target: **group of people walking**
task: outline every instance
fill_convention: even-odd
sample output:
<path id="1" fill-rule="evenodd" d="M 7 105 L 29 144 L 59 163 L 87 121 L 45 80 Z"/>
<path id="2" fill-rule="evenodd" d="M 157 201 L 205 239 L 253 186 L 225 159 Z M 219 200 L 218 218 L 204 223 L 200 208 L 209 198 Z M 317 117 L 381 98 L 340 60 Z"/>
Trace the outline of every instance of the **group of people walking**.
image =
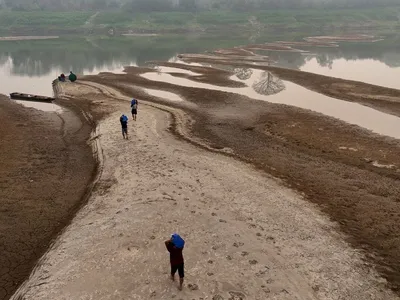
<path id="1" fill-rule="evenodd" d="M 124 114 L 120 117 L 120 121 L 122 129 L 122 134 L 124 139 L 128 139 L 128 122 L 129 118 Z M 130 103 L 131 109 L 132 118 L 135 122 L 137 119 L 138 101 L 137 99 L 133 98 L 131 101 L 131 105 Z"/>
<path id="2" fill-rule="evenodd" d="M 184 260 L 182 252 L 184 247 L 185 242 L 179 234 L 174 233 L 165 243 L 167 249 L 170 254 L 170 265 L 171 269 L 170 272 L 171 280 L 175 282 L 175 275 L 177 271 L 179 275 L 179 289 L 182 290 L 184 279 Z M 128 118 L 125 114 L 121 114 L 120 121 L 122 129 L 122 134 L 124 139 L 128 139 Z M 130 105 L 131 109 L 132 118 L 135 122 L 137 120 L 138 100 L 133 98 Z"/>

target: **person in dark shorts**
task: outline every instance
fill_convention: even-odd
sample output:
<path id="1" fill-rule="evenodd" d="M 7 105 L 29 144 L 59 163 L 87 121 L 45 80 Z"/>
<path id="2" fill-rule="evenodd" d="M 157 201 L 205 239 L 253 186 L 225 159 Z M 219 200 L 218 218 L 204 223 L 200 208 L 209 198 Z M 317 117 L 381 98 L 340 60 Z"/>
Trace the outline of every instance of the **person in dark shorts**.
<path id="1" fill-rule="evenodd" d="M 137 114 L 138 102 L 136 99 L 132 99 L 131 104 L 131 111 L 133 120 L 136 121 Z"/>
<path id="2" fill-rule="evenodd" d="M 170 254 L 171 276 L 171 280 L 175 281 L 175 274 L 178 270 L 179 278 L 180 278 L 179 285 L 179 290 L 182 290 L 183 283 L 184 281 L 184 260 L 182 252 L 184 247 L 184 240 L 177 234 L 173 234 L 169 240 L 165 241 L 165 243 L 166 247 Z"/>
<path id="3" fill-rule="evenodd" d="M 122 129 L 122 134 L 124 139 L 128 139 L 128 117 L 123 114 L 120 118 L 120 121 Z"/>

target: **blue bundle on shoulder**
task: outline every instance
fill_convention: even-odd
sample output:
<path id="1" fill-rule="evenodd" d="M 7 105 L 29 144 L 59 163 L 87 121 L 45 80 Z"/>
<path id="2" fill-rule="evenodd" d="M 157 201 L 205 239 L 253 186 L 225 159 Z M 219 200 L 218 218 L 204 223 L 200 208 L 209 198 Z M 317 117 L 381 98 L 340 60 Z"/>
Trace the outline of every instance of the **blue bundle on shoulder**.
<path id="1" fill-rule="evenodd" d="M 175 233 L 173 234 L 172 235 L 171 242 L 172 240 L 172 242 L 175 246 L 176 247 L 182 249 L 184 248 L 185 242 L 181 236 Z"/>

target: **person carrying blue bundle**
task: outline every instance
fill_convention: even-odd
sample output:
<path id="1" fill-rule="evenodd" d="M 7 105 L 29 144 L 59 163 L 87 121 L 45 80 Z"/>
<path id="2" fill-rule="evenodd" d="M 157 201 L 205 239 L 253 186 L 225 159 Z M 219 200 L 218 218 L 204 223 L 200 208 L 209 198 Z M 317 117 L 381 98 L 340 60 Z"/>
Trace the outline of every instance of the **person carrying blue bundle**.
<path id="1" fill-rule="evenodd" d="M 128 139 L 128 118 L 127 116 L 123 114 L 120 118 L 120 121 L 122 129 L 122 134 L 124 139 Z"/>
<path id="2" fill-rule="evenodd" d="M 184 262 L 183 253 L 182 253 L 185 243 L 185 241 L 178 234 L 174 233 L 169 240 L 165 241 L 165 243 L 166 247 L 170 254 L 171 276 L 171 280 L 175 282 L 175 274 L 178 270 L 178 272 L 180 278 L 179 285 L 179 290 L 182 290 L 184 278 Z"/>
<path id="3" fill-rule="evenodd" d="M 131 111 L 133 120 L 136 121 L 137 117 L 138 101 L 139 100 L 133 99 L 131 101 Z"/>

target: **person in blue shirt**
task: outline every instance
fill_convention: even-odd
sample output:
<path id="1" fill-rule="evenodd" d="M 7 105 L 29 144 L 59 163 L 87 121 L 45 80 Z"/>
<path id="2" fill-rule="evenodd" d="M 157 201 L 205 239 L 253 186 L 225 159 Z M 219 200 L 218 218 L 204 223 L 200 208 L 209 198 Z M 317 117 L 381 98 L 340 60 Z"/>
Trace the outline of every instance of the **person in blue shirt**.
<path id="1" fill-rule="evenodd" d="M 136 121 L 137 114 L 138 102 L 137 100 L 133 98 L 131 102 L 131 111 L 133 120 Z"/>
<path id="2" fill-rule="evenodd" d="M 124 139 L 128 139 L 128 118 L 127 116 L 123 114 L 120 118 L 120 121 L 122 129 L 122 134 Z"/>

